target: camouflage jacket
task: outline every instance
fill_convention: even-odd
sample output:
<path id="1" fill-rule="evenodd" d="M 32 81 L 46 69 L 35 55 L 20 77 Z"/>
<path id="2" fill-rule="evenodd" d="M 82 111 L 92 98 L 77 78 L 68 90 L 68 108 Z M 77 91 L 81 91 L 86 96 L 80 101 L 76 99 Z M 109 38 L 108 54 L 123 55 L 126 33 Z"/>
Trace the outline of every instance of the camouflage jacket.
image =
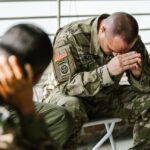
<path id="1" fill-rule="evenodd" d="M 16 122 L 17 118 L 14 122 L 13 116 L 14 117 L 5 107 L 1 106 L 0 107 L 0 150 L 56 150 L 58 149 L 54 146 L 54 142 L 50 137 L 48 133 L 47 128 L 43 119 L 43 118 L 38 115 L 29 116 L 23 117 L 20 116 L 19 119 L 20 119 L 19 124 L 16 123 L 17 121 Z"/>
<path id="2" fill-rule="evenodd" d="M 53 66 L 53 70 L 57 83 L 57 87 L 65 93 L 69 95 L 79 96 L 83 97 L 92 96 L 96 95 L 103 87 L 112 86 L 117 86 L 122 76 L 122 75 L 116 76 L 118 77 L 111 78 L 107 69 L 106 65 L 110 60 L 113 56 L 104 54 L 102 48 L 99 46 L 97 33 L 98 25 L 98 21 L 105 18 L 110 15 L 104 14 L 103 15 L 93 18 L 74 22 L 59 29 L 55 37 L 54 42 L 54 51 Z M 132 50 L 136 51 L 142 55 L 142 74 L 139 80 L 134 78 L 132 74 L 128 70 L 127 73 L 128 80 L 133 87 L 138 90 L 142 92 L 150 92 L 150 62 L 147 50 L 139 37 L 137 41 L 133 47 Z"/>

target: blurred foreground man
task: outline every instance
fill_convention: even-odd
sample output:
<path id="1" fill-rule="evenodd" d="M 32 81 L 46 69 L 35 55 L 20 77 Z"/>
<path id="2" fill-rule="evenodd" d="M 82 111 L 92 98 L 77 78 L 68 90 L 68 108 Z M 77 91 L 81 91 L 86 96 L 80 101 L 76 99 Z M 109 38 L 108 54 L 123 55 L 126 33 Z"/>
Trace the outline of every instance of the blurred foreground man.
<path id="1" fill-rule="evenodd" d="M 51 81 L 49 80 L 45 86 L 45 97 L 42 101 L 49 103 L 65 107 L 69 112 L 74 120 L 74 130 L 66 148 L 67 150 L 76 149 L 77 136 L 83 124 L 89 120 L 96 118 L 111 117 L 118 117 L 135 123 L 133 134 L 134 142 L 134 146 L 132 150 L 150 150 L 150 62 L 147 50 L 146 49 L 138 34 L 138 30 L 139 30 L 137 22 L 131 15 L 123 12 L 118 12 L 111 15 L 106 14 L 93 18 L 74 22 L 59 29 L 54 40 L 54 46 L 53 69 L 56 81 Z M 124 72 L 126 73 L 130 85 L 119 85 L 119 82 Z"/>
<path id="2" fill-rule="evenodd" d="M 0 110 L 0 150 L 56 150 L 63 146 L 66 141 L 70 135 L 70 131 L 72 130 L 72 120 L 67 111 L 66 111 L 61 107 L 57 107 L 53 105 L 49 104 L 39 103 L 34 104 L 32 100 L 33 93 L 32 88 L 35 83 L 39 80 L 43 72 L 46 68 L 51 60 L 53 54 L 53 50 L 48 35 L 44 31 L 37 27 L 33 25 L 29 24 L 19 24 L 9 29 L 2 37 L 0 44 Z"/>

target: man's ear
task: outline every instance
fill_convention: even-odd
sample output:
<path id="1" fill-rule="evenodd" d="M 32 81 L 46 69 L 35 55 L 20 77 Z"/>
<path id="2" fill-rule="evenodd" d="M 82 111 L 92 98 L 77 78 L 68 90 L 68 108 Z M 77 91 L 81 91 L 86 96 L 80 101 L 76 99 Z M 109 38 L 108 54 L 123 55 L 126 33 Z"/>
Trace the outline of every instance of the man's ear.
<path id="1" fill-rule="evenodd" d="M 33 84 L 35 84 L 39 81 L 41 77 L 43 72 L 39 72 L 34 75 Z"/>
<path id="2" fill-rule="evenodd" d="M 101 33 L 105 32 L 106 29 L 104 25 L 101 25 L 99 31 Z"/>

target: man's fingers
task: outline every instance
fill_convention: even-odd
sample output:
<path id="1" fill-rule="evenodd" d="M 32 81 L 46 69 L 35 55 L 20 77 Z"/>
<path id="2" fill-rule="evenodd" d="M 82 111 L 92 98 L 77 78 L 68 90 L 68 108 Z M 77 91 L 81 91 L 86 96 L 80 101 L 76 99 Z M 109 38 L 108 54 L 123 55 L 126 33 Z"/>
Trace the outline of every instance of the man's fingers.
<path id="1" fill-rule="evenodd" d="M 122 61 L 126 61 L 137 58 L 141 58 L 141 55 L 138 53 L 125 53 L 127 54 L 122 54 L 121 57 Z"/>
<path id="2" fill-rule="evenodd" d="M 11 67 L 8 60 L 8 57 L 4 56 L 1 56 L 0 59 L 0 88 L 2 96 L 5 98 L 11 93 L 13 92 L 13 88 L 10 87 L 12 86 L 9 86 L 13 83 L 14 85 L 14 81 L 16 81 L 15 75 L 14 75 Z"/>
<path id="3" fill-rule="evenodd" d="M 142 59 L 138 60 L 138 65 L 141 66 L 142 66 L 142 61 L 140 60 Z"/>
<path id="4" fill-rule="evenodd" d="M 133 67 L 138 68 L 141 64 L 141 54 L 136 52 L 129 52 L 121 55 L 119 61 L 120 59 L 121 68 L 122 66 L 123 70 L 127 70 L 133 68 Z M 140 64 L 139 65 L 139 66 L 136 65 Z"/>
<path id="5" fill-rule="evenodd" d="M 121 63 L 123 66 L 130 65 L 136 63 L 141 62 L 141 59 L 139 58 L 133 58 L 135 59 L 130 59 L 126 61 L 124 61 Z"/>
<path id="6" fill-rule="evenodd" d="M 135 55 L 137 53 L 134 51 L 129 51 L 131 52 L 121 54 L 121 56 L 126 57 L 124 58 L 129 57 L 132 55 Z"/>
<path id="7" fill-rule="evenodd" d="M 32 82 L 33 74 L 32 69 L 30 64 L 27 64 L 26 63 L 25 68 L 27 75 L 27 80 Z"/>
<path id="8" fill-rule="evenodd" d="M 5 85 L 4 87 L 0 81 L 0 94 L 3 98 L 3 100 L 5 103 L 8 96 L 8 91 L 7 93 L 8 89 L 7 90 Z"/>
<path id="9" fill-rule="evenodd" d="M 5 100 L 7 97 L 6 93 L 4 89 L 0 84 L 0 94 Z"/>
<path id="10" fill-rule="evenodd" d="M 12 71 L 12 67 L 11 69 L 10 65 L 8 61 L 8 58 L 4 56 L 1 56 L 0 59 L 0 66 L 1 76 L 1 80 L 3 78 L 4 79 L 5 77 L 6 82 L 11 82 L 11 79 L 14 79 L 15 77 Z"/>
<path id="11" fill-rule="evenodd" d="M 10 64 L 14 75 L 15 75 L 16 79 L 20 80 L 21 79 L 23 78 L 23 72 L 20 66 L 16 56 L 10 56 L 8 60 Z"/>
<path id="12" fill-rule="evenodd" d="M 133 68 L 137 68 L 138 67 L 137 63 L 133 63 L 135 64 L 131 64 L 124 66 L 123 67 L 124 72 L 125 71 Z"/>

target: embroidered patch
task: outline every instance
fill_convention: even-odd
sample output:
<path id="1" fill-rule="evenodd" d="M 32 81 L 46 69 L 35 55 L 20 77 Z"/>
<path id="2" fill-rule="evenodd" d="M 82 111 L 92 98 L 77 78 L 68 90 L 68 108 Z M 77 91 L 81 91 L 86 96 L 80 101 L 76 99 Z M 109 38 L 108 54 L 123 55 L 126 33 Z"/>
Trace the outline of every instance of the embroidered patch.
<path id="1" fill-rule="evenodd" d="M 54 62 L 56 62 L 66 57 L 67 55 L 67 54 L 66 50 L 62 49 L 63 50 L 54 50 Z"/>
<path id="2" fill-rule="evenodd" d="M 80 59 L 82 63 L 83 64 L 87 64 L 92 61 L 92 56 L 87 54 L 88 55 L 84 54 L 81 54 L 83 55 L 79 55 Z"/>
<path id="3" fill-rule="evenodd" d="M 59 65 L 61 75 L 71 74 L 70 73 L 70 69 L 68 63 L 64 62 Z"/>

